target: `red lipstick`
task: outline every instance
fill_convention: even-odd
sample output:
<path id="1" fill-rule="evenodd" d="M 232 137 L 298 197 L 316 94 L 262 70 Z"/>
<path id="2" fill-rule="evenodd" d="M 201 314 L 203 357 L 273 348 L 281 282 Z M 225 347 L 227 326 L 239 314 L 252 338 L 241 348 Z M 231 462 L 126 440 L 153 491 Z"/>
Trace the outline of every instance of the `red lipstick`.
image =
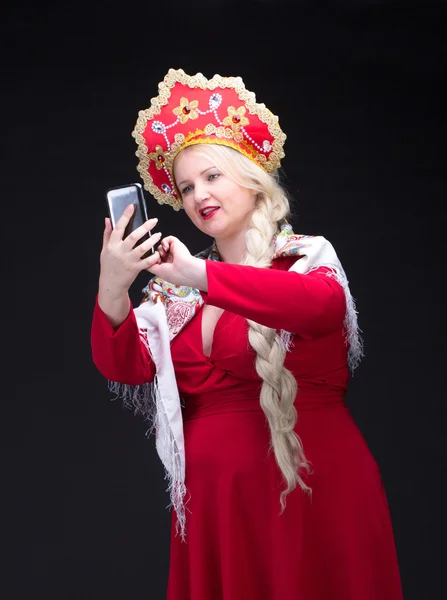
<path id="1" fill-rule="evenodd" d="M 203 219 L 206 220 L 210 219 L 219 209 L 221 207 L 206 207 L 204 208 L 199 211 Z"/>

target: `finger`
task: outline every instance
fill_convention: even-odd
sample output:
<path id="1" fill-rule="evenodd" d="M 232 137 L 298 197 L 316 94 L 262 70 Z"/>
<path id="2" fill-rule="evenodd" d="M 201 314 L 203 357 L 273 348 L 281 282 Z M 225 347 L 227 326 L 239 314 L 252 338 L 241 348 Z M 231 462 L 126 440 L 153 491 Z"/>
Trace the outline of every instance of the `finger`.
<path id="1" fill-rule="evenodd" d="M 119 238 L 121 241 L 123 238 L 124 232 L 134 212 L 135 208 L 134 204 L 129 204 L 125 209 L 122 215 L 118 220 L 112 233 L 113 237 Z"/>
<path id="2" fill-rule="evenodd" d="M 169 252 L 171 247 L 177 239 L 175 236 L 167 236 L 161 240 L 160 244 L 166 253 L 168 253 Z"/>
<path id="3" fill-rule="evenodd" d="M 151 232 L 152 229 L 154 228 L 158 221 L 158 218 L 153 218 L 148 220 L 129 234 L 123 242 L 127 250 L 133 249 L 135 245 L 142 237 Z"/>
<path id="4" fill-rule="evenodd" d="M 103 247 L 104 249 L 107 245 L 110 238 L 110 236 L 112 232 L 112 228 L 110 220 L 111 219 L 106 217 L 105 220 L 105 226 L 103 234 Z"/>
<path id="5" fill-rule="evenodd" d="M 141 270 L 149 270 L 155 265 L 160 264 L 160 255 L 158 251 L 155 251 L 154 254 L 147 258 L 142 260 L 141 263 Z"/>
<path id="6" fill-rule="evenodd" d="M 137 255 L 135 256 L 141 257 L 149 250 L 154 247 L 154 246 L 160 239 L 162 235 L 161 231 L 151 235 L 149 239 L 144 242 L 140 244 L 133 250 L 132 254 Z"/>

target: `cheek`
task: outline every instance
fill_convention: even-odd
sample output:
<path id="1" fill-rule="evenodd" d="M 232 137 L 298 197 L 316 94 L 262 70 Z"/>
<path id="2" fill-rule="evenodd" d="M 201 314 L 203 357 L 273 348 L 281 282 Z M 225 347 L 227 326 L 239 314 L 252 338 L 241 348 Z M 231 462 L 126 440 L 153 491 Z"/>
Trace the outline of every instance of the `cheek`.
<path id="1" fill-rule="evenodd" d="M 202 231 L 203 225 L 204 227 L 204 222 L 196 210 L 195 203 L 192 205 L 187 199 L 183 201 L 183 208 L 186 215 L 193 224 L 197 228 Z"/>
<path id="2" fill-rule="evenodd" d="M 192 207 L 190 202 L 186 199 L 187 200 L 183 199 L 183 207 L 185 212 L 189 219 L 193 221 L 194 220 L 195 212 Z"/>
<path id="3" fill-rule="evenodd" d="M 238 215 L 242 217 L 249 215 L 254 211 L 255 207 L 255 199 L 251 196 L 239 196 L 234 196 L 233 206 Z"/>

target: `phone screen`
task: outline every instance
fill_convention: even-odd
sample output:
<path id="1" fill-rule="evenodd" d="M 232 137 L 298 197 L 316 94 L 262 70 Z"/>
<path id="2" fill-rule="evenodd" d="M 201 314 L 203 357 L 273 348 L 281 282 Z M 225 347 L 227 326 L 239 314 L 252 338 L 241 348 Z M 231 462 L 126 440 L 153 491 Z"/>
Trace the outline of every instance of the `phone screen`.
<path id="1" fill-rule="evenodd" d="M 142 225 L 147 219 L 145 207 L 141 188 L 137 183 L 113 188 L 107 191 L 107 196 L 111 221 L 113 228 L 122 215 L 126 207 L 130 204 L 134 204 L 135 208 L 134 212 L 125 233 L 125 237 L 132 231 Z"/>
<path id="2" fill-rule="evenodd" d="M 127 237 L 131 232 L 139 227 L 148 220 L 146 206 L 141 184 L 136 183 L 112 188 L 107 191 L 106 195 L 110 219 L 113 229 L 128 205 L 133 204 L 135 208 L 132 216 L 124 232 L 123 239 Z M 150 234 L 146 233 L 137 243 L 136 246 L 148 239 Z M 153 249 L 144 255 L 146 256 L 154 252 Z"/>

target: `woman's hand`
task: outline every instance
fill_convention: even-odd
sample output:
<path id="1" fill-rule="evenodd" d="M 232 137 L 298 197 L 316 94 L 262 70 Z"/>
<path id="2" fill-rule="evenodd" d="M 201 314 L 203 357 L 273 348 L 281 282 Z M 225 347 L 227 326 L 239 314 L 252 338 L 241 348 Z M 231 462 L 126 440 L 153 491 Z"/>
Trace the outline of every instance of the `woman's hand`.
<path id="1" fill-rule="evenodd" d="M 156 233 L 150 236 L 149 239 L 134 248 L 136 242 L 155 227 L 158 219 L 150 219 L 123 239 L 125 229 L 129 222 L 134 210 L 134 206 L 129 204 L 113 230 L 110 219 L 106 218 L 100 261 L 101 268 L 100 273 L 100 288 L 107 290 L 108 294 L 120 297 L 129 289 L 139 272 L 149 269 L 160 261 L 160 256 L 157 252 L 142 260 L 143 255 L 155 245 L 161 239 L 161 233 Z"/>
<path id="2" fill-rule="evenodd" d="M 154 262 L 147 270 L 162 278 L 168 282 L 178 286 L 183 285 L 199 289 L 203 291 L 207 291 L 207 278 L 205 261 L 192 256 L 187 247 L 177 237 L 170 236 L 163 239 L 158 247 L 158 251 L 160 258 L 160 262 Z"/>

